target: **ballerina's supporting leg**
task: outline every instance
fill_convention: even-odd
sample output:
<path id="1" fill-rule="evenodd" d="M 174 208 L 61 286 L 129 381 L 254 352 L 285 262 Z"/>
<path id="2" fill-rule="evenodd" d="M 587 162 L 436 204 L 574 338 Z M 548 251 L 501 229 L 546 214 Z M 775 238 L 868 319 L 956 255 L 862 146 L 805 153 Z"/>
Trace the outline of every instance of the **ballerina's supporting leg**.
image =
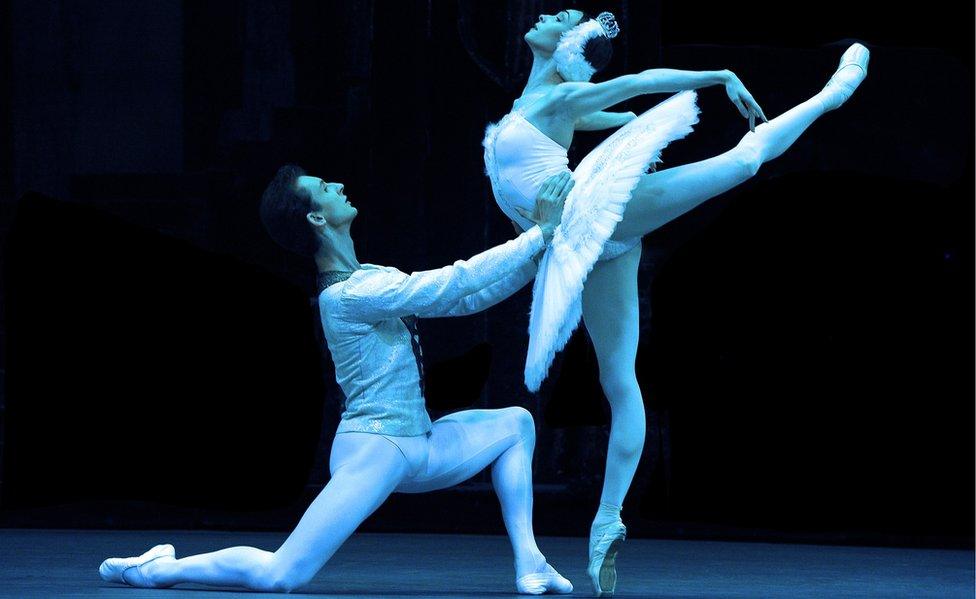
<path id="1" fill-rule="evenodd" d="M 787 150 L 816 119 L 845 102 L 865 77 L 869 55 L 867 49 L 855 43 L 842 56 L 841 63 L 831 80 L 818 94 L 768 122 L 757 126 L 755 132 L 748 132 L 732 150 L 706 160 L 646 174 L 641 178 L 612 239 L 623 240 L 645 235 L 710 199 L 740 184 L 755 175 L 762 164 L 777 157 Z"/>
<path id="2" fill-rule="evenodd" d="M 591 525 L 588 573 L 597 596 L 609 596 L 613 594 L 616 582 L 615 559 L 619 544 L 627 533 L 620 516 L 620 509 L 634 476 L 643 448 L 645 436 L 645 416 L 642 394 L 636 378 L 635 365 L 639 334 L 639 312 L 637 288 L 637 273 L 642 248 L 638 246 L 613 260 L 598 262 L 587 279 L 582 298 L 584 322 L 593 343 L 599 364 L 600 382 L 611 408 L 612 419 L 600 507 Z"/>
<path id="3" fill-rule="evenodd" d="M 135 585 L 161 587 L 182 583 L 245 587 L 252 590 L 286 592 L 307 584 L 366 517 L 378 508 L 407 473 L 407 463 L 396 446 L 382 436 L 356 433 L 345 433 L 337 436 L 333 446 L 333 473 L 330 481 L 306 511 L 295 529 L 277 551 L 271 552 L 251 547 L 234 547 L 178 559 L 161 558 L 126 572 L 126 580 Z"/>
<path id="4" fill-rule="evenodd" d="M 639 332 L 639 316 L 637 286 L 637 271 L 642 250 L 639 245 L 614 260 L 598 262 L 588 277 L 583 292 L 583 319 L 595 349 L 599 366 L 600 383 L 611 407 L 611 425 L 601 503 L 614 506 L 621 506 L 632 481 L 644 445 L 645 429 L 645 418 L 642 394 L 636 378 L 635 365 Z"/>

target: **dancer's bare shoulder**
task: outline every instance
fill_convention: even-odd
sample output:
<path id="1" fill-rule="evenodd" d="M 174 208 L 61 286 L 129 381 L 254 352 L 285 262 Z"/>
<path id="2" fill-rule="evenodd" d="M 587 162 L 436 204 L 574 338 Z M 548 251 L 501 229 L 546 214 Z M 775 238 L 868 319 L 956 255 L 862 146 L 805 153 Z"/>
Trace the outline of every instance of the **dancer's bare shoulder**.
<path id="1" fill-rule="evenodd" d="M 575 125 L 576 117 L 567 112 L 564 100 L 564 93 L 558 89 L 565 84 L 560 84 L 549 89 L 523 111 L 523 116 L 535 126 L 553 138 L 560 138 L 565 136 L 567 127 L 571 132 Z"/>
<path id="2" fill-rule="evenodd" d="M 575 119 L 585 115 L 601 111 L 640 94 L 639 80 L 633 75 L 626 75 L 598 83 L 584 82 L 565 82 L 558 85 L 552 90 L 548 96 L 551 102 L 557 105 L 553 110 L 557 110 L 561 113 Z"/>

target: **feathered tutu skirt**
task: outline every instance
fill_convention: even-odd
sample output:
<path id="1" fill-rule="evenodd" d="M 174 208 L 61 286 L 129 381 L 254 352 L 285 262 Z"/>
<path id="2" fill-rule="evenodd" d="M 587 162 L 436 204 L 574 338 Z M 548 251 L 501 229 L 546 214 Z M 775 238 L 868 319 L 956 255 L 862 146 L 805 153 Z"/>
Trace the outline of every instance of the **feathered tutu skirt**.
<path id="1" fill-rule="evenodd" d="M 660 153 L 670 142 L 687 136 L 699 119 L 695 92 L 690 90 L 677 93 L 643 113 L 610 136 L 584 158 L 573 173 L 575 185 L 566 200 L 562 219 L 542 260 L 534 283 L 529 325 L 529 341 L 524 374 L 525 385 L 533 392 L 538 390 L 546 376 L 556 353 L 563 348 L 580 321 L 582 313 L 582 289 L 588 274 L 600 257 L 618 222 L 622 220 L 625 209 L 640 178 L 654 162 L 660 162 Z"/>

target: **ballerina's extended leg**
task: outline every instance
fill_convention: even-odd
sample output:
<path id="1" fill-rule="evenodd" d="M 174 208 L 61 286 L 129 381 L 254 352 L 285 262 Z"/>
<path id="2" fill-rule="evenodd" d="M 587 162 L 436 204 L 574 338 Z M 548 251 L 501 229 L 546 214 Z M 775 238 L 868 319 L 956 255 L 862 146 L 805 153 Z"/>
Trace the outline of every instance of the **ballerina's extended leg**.
<path id="1" fill-rule="evenodd" d="M 843 55 L 836 71 L 823 89 L 811 98 L 746 134 L 733 149 L 712 158 L 644 175 L 640 180 L 626 209 L 623 219 L 616 228 L 612 239 L 625 240 L 647 234 L 708 200 L 744 182 L 756 174 L 762 164 L 777 157 L 787 150 L 816 119 L 844 103 L 866 76 L 870 53 L 862 44 L 853 44 Z"/>

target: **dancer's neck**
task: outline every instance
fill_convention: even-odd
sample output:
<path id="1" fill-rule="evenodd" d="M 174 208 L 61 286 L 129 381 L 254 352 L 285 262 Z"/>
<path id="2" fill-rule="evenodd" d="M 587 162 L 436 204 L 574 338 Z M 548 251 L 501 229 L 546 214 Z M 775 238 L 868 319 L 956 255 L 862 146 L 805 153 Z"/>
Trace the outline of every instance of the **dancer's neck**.
<path id="1" fill-rule="evenodd" d="M 536 92 L 542 91 L 546 91 L 550 88 L 564 82 L 562 78 L 558 73 L 551 54 L 544 54 L 533 50 L 533 61 L 529 76 L 523 92 L 523 96 Z"/>
<path id="2" fill-rule="evenodd" d="M 319 249 L 315 256 L 318 272 L 335 271 L 354 271 L 360 269 L 361 265 L 356 255 L 354 243 L 352 239 L 348 225 L 342 228 L 325 230 L 322 234 L 325 238 L 320 243 Z"/>

